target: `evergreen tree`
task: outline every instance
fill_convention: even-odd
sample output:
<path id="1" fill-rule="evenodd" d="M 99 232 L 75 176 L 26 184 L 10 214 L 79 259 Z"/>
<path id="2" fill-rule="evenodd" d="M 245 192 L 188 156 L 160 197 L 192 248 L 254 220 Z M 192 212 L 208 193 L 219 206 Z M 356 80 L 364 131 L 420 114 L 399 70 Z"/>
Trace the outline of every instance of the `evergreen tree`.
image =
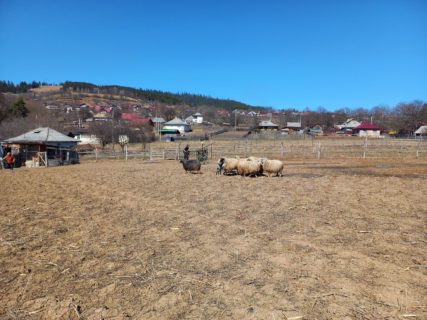
<path id="1" fill-rule="evenodd" d="M 23 118 L 27 116 L 29 112 L 30 111 L 26 108 L 26 104 L 23 98 L 19 98 L 12 106 L 10 109 L 10 113 L 17 117 L 21 117 Z"/>

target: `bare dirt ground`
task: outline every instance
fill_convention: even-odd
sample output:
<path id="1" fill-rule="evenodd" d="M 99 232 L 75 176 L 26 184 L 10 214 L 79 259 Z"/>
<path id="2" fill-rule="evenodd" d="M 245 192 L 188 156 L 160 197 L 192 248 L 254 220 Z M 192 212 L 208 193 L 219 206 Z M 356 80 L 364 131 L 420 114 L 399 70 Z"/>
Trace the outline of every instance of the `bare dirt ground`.
<path id="1" fill-rule="evenodd" d="M 244 178 L 237 176 L 216 176 L 214 161 L 202 167 L 202 174 L 185 174 L 177 161 L 146 162 L 126 161 L 85 162 L 80 165 L 43 169 L 16 169 L 12 174 L 1 170 L 0 259 L 0 319 L 323 319 L 427 319 L 427 164 L 422 160 L 390 161 L 354 160 L 287 162 L 283 178 Z"/>

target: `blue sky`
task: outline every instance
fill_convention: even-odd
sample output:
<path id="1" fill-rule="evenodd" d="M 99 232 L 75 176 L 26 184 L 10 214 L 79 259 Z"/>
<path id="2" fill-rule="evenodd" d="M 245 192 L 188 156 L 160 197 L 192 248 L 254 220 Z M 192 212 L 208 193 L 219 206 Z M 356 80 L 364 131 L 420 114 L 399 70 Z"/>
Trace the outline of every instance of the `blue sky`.
<path id="1" fill-rule="evenodd" d="M 320 106 L 333 110 L 343 107 L 353 108 L 395 104 L 419 99 L 427 101 L 427 0 L 315 1 L 248 1 L 186 1 L 126 1 L 40 1 L 0 0 L 0 79 L 17 82 L 33 80 L 58 83 L 68 80 L 89 82 L 101 85 L 110 84 L 175 92 L 187 92 L 237 100 L 250 104 L 278 108 L 315 109 Z"/>

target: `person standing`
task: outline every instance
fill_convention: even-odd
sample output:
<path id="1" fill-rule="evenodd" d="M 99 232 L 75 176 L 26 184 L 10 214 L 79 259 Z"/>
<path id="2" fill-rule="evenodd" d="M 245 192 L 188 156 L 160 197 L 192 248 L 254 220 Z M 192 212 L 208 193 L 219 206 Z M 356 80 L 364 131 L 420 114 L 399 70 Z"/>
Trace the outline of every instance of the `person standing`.
<path id="1" fill-rule="evenodd" d="M 185 160 L 189 160 L 190 153 L 189 146 L 188 144 L 187 144 L 183 151 L 184 159 Z"/>
<path id="2" fill-rule="evenodd" d="M 7 169 L 13 170 L 14 165 L 15 161 L 15 158 L 11 152 L 7 152 L 6 156 L 3 158 L 2 159 L 4 162 L 6 170 Z"/>
<path id="3" fill-rule="evenodd" d="M 3 169 L 4 168 L 3 164 L 4 150 L 2 145 L 0 145 L 0 160 L 1 158 L 0 163 L 0 169 Z"/>

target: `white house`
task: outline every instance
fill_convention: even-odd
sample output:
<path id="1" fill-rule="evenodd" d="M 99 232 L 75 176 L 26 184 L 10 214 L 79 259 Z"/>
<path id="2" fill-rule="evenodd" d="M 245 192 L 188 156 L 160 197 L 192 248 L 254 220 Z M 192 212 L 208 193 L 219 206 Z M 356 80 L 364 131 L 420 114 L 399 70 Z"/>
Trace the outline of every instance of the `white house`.
<path id="1" fill-rule="evenodd" d="M 361 137 L 374 137 L 379 138 L 381 137 L 381 133 L 383 130 L 379 126 L 370 123 L 366 121 L 360 124 L 360 125 L 353 129 L 353 134 L 355 134 Z"/>
<path id="2" fill-rule="evenodd" d="M 190 125 L 188 124 L 184 121 L 177 117 L 175 117 L 175 118 L 169 121 L 164 124 L 163 129 L 175 130 L 179 130 L 181 134 L 191 131 Z"/>
<path id="3" fill-rule="evenodd" d="M 99 139 L 96 135 L 90 134 L 80 133 L 76 135 L 73 138 L 79 141 L 78 144 L 81 145 L 89 144 L 96 145 L 100 145 L 101 143 Z"/>
<path id="4" fill-rule="evenodd" d="M 427 134 L 427 125 L 423 126 L 422 126 L 415 131 L 414 134 L 416 136 L 426 136 Z"/>
<path id="5" fill-rule="evenodd" d="M 362 123 L 358 121 L 350 118 L 351 119 L 347 119 L 344 123 L 334 126 L 340 130 L 347 129 L 353 129 L 357 127 Z"/>
<path id="6" fill-rule="evenodd" d="M 190 124 L 202 124 L 203 122 L 203 115 L 199 113 L 196 113 L 186 118 L 185 121 Z"/>

